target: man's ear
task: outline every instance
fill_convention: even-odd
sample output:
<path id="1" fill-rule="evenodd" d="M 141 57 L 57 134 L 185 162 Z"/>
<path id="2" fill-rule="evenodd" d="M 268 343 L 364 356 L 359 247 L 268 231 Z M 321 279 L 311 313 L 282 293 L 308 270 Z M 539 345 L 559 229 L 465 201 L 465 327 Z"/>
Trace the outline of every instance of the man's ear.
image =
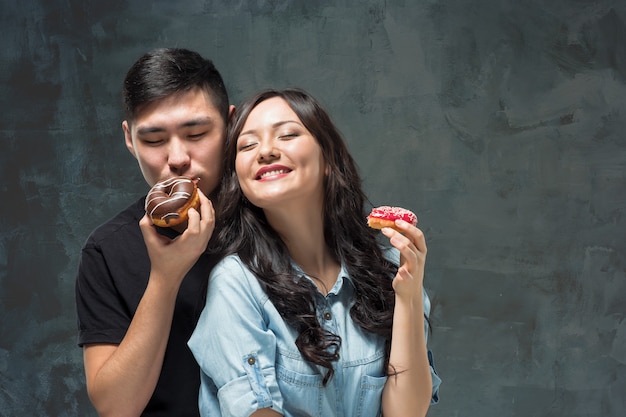
<path id="1" fill-rule="evenodd" d="M 234 105 L 231 104 L 229 107 L 228 118 L 229 122 L 233 117 L 236 109 Z"/>
<path id="2" fill-rule="evenodd" d="M 129 124 L 125 119 L 122 123 L 122 128 L 124 133 L 126 146 L 130 153 L 136 158 L 136 156 L 133 144 L 131 130 Z"/>

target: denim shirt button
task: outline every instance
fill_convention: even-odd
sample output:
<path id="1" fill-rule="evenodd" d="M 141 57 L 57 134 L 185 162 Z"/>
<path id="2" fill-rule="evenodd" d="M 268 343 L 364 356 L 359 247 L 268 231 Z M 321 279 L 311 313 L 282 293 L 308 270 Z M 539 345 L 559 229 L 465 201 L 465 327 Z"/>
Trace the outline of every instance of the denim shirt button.
<path id="1" fill-rule="evenodd" d="M 253 357 L 249 357 L 247 360 L 248 364 L 252 366 L 255 364 L 255 358 Z"/>
<path id="2" fill-rule="evenodd" d="M 330 312 L 325 312 L 324 315 L 324 319 L 326 320 L 330 320 L 332 316 Z"/>

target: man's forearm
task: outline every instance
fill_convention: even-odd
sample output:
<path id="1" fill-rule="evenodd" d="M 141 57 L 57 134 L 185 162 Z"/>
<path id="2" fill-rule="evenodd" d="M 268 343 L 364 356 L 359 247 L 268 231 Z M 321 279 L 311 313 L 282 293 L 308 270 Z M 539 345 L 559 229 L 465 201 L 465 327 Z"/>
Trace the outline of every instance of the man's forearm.
<path id="1" fill-rule="evenodd" d="M 93 345 L 85 348 L 84 353 L 88 392 L 91 400 L 100 416 L 139 416 L 146 406 L 153 393 L 158 381 L 169 336 L 178 287 L 163 284 L 151 278 L 124 338 L 118 346 L 112 347 Z"/>

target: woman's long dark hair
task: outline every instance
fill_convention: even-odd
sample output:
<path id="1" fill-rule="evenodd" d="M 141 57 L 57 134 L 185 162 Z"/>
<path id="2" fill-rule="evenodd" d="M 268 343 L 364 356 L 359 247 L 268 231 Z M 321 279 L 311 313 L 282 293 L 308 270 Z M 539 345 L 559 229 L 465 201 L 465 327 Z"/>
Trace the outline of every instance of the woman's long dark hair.
<path id="1" fill-rule="evenodd" d="M 327 114 L 315 99 L 301 89 L 265 90 L 242 104 L 231 121 L 227 136 L 225 174 L 216 206 L 218 223 L 212 246 L 223 255 L 238 253 L 242 261 L 256 276 L 284 320 L 299 333 L 295 343 L 305 359 L 327 369 L 324 384 L 333 376 L 332 360 L 336 360 L 341 340 L 338 336 L 324 330 L 316 318 L 315 286 L 293 268 L 287 247 L 267 222 L 263 211 L 249 202 L 242 193 L 235 170 L 236 146 L 237 139 L 251 111 L 260 103 L 275 96 L 284 99 L 317 141 L 330 171 L 324 181 L 324 234 L 326 243 L 337 260 L 345 265 L 355 287 L 355 299 L 350 314 L 355 323 L 366 331 L 380 335 L 388 341 L 384 372 L 387 368 L 395 298 L 391 281 L 398 268 L 383 256 L 376 237 L 377 232 L 367 226 L 365 207 L 366 199 L 356 165 L 341 135 Z"/>

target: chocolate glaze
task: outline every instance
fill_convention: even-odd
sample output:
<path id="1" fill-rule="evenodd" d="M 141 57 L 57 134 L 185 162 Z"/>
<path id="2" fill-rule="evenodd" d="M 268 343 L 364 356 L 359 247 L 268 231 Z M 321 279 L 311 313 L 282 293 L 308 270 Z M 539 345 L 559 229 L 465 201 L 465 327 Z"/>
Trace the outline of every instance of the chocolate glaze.
<path id="1" fill-rule="evenodd" d="M 196 186 L 193 180 L 186 177 L 173 177 L 160 182 L 154 185 L 146 197 L 145 204 L 145 210 L 152 218 L 164 220 L 168 223 L 173 219 L 177 219 L 181 216 L 176 212 L 186 205 L 193 194 Z"/>

